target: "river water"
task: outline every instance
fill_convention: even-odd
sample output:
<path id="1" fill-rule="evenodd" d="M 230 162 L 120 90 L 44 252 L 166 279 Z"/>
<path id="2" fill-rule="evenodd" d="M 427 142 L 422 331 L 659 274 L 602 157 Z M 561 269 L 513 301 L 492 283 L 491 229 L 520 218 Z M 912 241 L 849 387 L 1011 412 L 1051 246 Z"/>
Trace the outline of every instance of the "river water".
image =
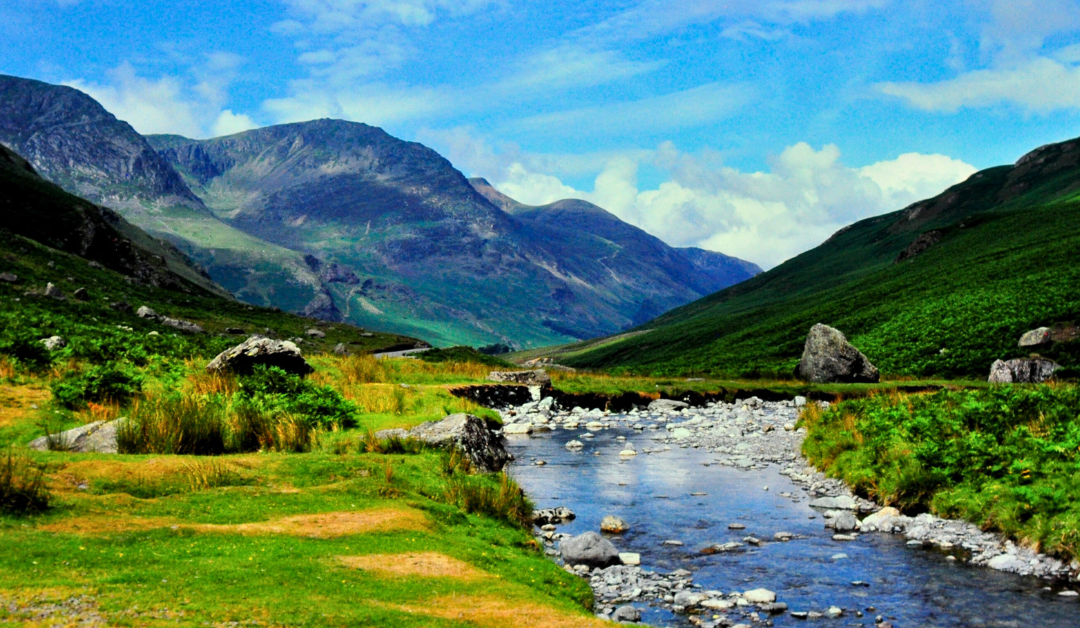
<path id="1" fill-rule="evenodd" d="M 1080 604 L 1073 598 L 1061 598 L 1046 581 L 971 566 L 933 550 L 907 547 L 902 536 L 866 534 L 851 542 L 834 541 L 820 514 L 802 502 L 778 496 L 782 491 L 800 495 L 803 491 L 774 467 L 746 470 L 712 464 L 715 455 L 702 449 L 684 448 L 620 459 L 620 434 L 640 450 L 653 445 L 648 435 L 617 427 L 599 432 L 577 453 L 563 446 L 581 433 L 562 429 L 537 435 L 508 437 L 508 449 L 517 457 L 510 471 L 540 508 L 566 506 L 578 514 L 576 520 L 559 526 L 559 531 L 574 535 L 597 530 L 604 515 L 619 516 L 631 525 L 628 533 L 609 537 L 621 552 L 640 552 L 643 568 L 663 573 L 682 568 L 693 572 L 694 584 L 725 592 L 768 588 L 793 611 L 824 611 L 833 605 L 845 609 L 845 616 L 837 619 L 817 619 L 809 623 L 840 626 L 872 626 L 878 614 L 897 627 L 1080 628 Z M 750 534 L 770 540 L 777 531 L 806 536 L 789 542 L 771 542 L 736 553 L 701 555 L 698 550 L 710 544 L 741 540 Z M 690 626 L 686 617 L 640 603 L 642 622 L 660 626 Z M 776 626 L 807 625 L 787 613 L 770 618 Z M 744 523 L 746 530 L 728 530 L 729 523 Z M 681 540 L 682 547 L 662 545 L 665 540 Z"/>

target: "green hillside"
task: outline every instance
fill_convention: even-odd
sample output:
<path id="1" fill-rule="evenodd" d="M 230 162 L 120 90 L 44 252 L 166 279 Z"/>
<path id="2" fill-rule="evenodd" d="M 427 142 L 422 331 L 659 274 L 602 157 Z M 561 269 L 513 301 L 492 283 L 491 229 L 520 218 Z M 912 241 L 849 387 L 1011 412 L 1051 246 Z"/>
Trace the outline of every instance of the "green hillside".
<path id="1" fill-rule="evenodd" d="M 53 361 L 74 358 L 141 362 L 153 355 L 177 356 L 210 355 L 240 342 L 249 333 L 266 333 L 283 338 L 304 337 L 304 352 L 326 351 L 343 342 L 354 352 L 415 345 L 416 339 L 390 334 L 374 334 L 349 325 L 328 323 L 236 302 L 167 243 L 155 239 L 111 211 L 67 193 L 40 178 L 23 158 L 0 146 L 0 271 L 6 278 L 0 281 L 0 351 L 22 356 L 30 361 L 47 359 L 38 340 L 58 334 L 69 344 L 48 357 Z M 187 335 L 137 317 L 132 310 L 146 304 L 160 314 L 198 323 L 207 333 Z M 57 300 L 43 295 L 48 283 L 52 283 L 67 296 Z M 326 338 L 307 338 L 304 332 L 318 324 Z M 72 298 L 79 287 L 88 290 L 84 301 Z"/>
<path id="2" fill-rule="evenodd" d="M 817 247 L 762 275 L 661 316 L 623 337 L 571 345 L 543 352 L 568 365 L 591 368 L 609 368 L 664 374 L 723 373 L 736 375 L 789 374 L 799 359 L 807 330 L 819 321 L 840 328 L 885 374 L 913 376 L 984 376 L 995 359 L 1021 356 L 1017 341 L 1022 332 L 1041 325 L 1056 326 L 1058 340 L 1072 339 L 1080 312 L 1080 271 L 1076 264 L 1080 243 L 1080 140 L 1040 148 L 1012 166 L 985 170 L 934 198 L 893 213 L 855 223 Z M 1043 353 L 1074 369 L 1080 362 L 1076 343 L 1061 342 Z"/>

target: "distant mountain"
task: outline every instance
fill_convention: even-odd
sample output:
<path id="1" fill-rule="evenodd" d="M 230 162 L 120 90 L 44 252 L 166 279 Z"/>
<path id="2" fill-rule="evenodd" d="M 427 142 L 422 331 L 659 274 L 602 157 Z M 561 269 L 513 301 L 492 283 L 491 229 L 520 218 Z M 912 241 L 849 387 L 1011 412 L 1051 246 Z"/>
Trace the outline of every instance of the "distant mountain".
<path id="1" fill-rule="evenodd" d="M 345 318 L 448 342 L 483 343 L 498 341 L 528 346 L 610 333 L 642 321 L 705 294 L 752 276 L 758 268 L 724 256 L 698 263 L 709 255 L 685 254 L 593 205 L 570 200 L 541 209 L 490 199 L 483 186 L 475 188 L 449 162 L 426 146 L 397 139 L 369 125 L 332 120 L 274 126 L 203 142 L 165 135 L 148 139 L 183 176 L 193 190 L 222 219 L 252 235 L 307 254 L 312 267 L 326 278 L 336 312 Z"/>
<path id="2" fill-rule="evenodd" d="M 187 292 L 205 292 L 221 297 L 229 297 L 228 293 L 169 244 L 151 237 L 110 209 L 99 207 L 68 193 L 40 177 L 28 162 L 4 146 L 0 146 L 0 228 L 31 239 L 52 248 L 74 254 L 126 275 L 143 284 Z"/>
<path id="3" fill-rule="evenodd" d="M 367 125 L 329 120 L 277 126 L 201 142 L 175 136 L 143 137 L 77 89 L 0 75 L 0 142 L 26 157 L 36 171 L 69 192 L 111 208 L 147 232 L 166 239 L 207 270 L 212 279 L 245 302 L 417 336 L 441 344 L 507 344 L 535 346 L 613 333 L 753 275 L 757 267 L 710 252 L 674 249 L 594 206 L 574 201 L 512 211 L 493 203 L 437 152 Z"/>
<path id="4" fill-rule="evenodd" d="M 662 315 L 622 336 L 536 352 L 523 357 L 547 355 L 574 366 L 617 368 L 661 374 L 789 375 L 799 358 L 808 329 L 818 322 L 838 327 L 886 374 L 986 378 L 993 360 L 1025 356 L 1033 351 L 1016 346 L 1022 333 L 1041 326 L 1052 327 L 1053 343 L 1033 350 L 1057 360 L 1074 376 L 1080 374 L 1080 302 L 1075 293 L 1080 281 L 1080 139 L 1038 148 L 1012 165 L 984 170 L 937 196 L 892 213 L 860 221 L 837 232 L 827 242 L 759 276 Z"/>

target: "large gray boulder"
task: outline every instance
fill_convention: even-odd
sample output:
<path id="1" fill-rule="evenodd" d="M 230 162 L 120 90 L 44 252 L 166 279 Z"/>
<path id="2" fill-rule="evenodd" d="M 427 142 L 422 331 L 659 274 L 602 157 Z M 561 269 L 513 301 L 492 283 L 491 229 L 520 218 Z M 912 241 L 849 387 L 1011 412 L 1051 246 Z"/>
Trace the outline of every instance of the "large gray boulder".
<path id="1" fill-rule="evenodd" d="M 566 565 L 585 565 L 591 568 L 604 568 L 609 566 L 621 564 L 618 552 L 612 543 L 597 533 L 590 531 L 576 537 L 562 540 L 560 544 L 561 557 Z"/>
<path id="2" fill-rule="evenodd" d="M 256 365 L 274 366 L 293 374 L 304 375 L 311 374 L 314 370 L 304 359 L 299 348 L 293 342 L 276 340 L 259 336 L 252 336 L 242 343 L 219 354 L 205 367 L 209 371 L 229 371 L 241 374 L 250 374 Z"/>
<path id="3" fill-rule="evenodd" d="M 537 370 L 500 372 L 496 371 L 491 372 L 488 377 L 488 381 L 515 383 L 530 386 L 549 386 L 551 382 L 550 376 L 542 369 Z"/>
<path id="4" fill-rule="evenodd" d="M 377 433 L 378 438 L 393 436 L 417 439 L 435 447 L 458 450 L 467 457 L 474 468 L 483 472 L 496 472 L 502 470 L 512 458 L 505 448 L 501 439 L 484 420 L 473 415 L 461 413 L 450 415 L 438 422 L 426 422 L 404 433 L 400 431 L 388 430 Z"/>
<path id="5" fill-rule="evenodd" d="M 1047 327 L 1041 327 L 1024 333 L 1020 339 L 1018 345 L 1021 348 L 1033 348 L 1047 345 L 1052 342 L 1052 330 Z"/>
<path id="6" fill-rule="evenodd" d="M 814 383 L 877 383 L 880 378 L 879 372 L 861 352 L 848 342 L 844 334 L 838 330 L 822 324 L 817 324 L 810 330 L 805 344 L 803 356 L 795 372 L 796 377 Z"/>
<path id="7" fill-rule="evenodd" d="M 47 451 L 51 450 L 81 453 L 98 453 L 113 454 L 117 453 L 117 431 L 126 419 L 121 418 L 109 422 L 98 421 L 53 435 L 40 437 L 29 444 L 29 448 L 41 451 Z"/>
<path id="8" fill-rule="evenodd" d="M 995 384 L 1028 383 L 1042 383 L 1052 378 L 1059 366 L 1053 361 L 1044 358 L 1034 357 L 1036 358 L 1018 359 L 1006 361 L 998 360 L 993 363 L 988 381 Z"/>
<path id="9" fill-rule="evenodd" d="M 689 407 L 689 404 L 685 402 L 671 399 L 658 399 L 651 402 L 648 407 L 648 411 L 658 412 L 671 411 L 683 409 Z"/>

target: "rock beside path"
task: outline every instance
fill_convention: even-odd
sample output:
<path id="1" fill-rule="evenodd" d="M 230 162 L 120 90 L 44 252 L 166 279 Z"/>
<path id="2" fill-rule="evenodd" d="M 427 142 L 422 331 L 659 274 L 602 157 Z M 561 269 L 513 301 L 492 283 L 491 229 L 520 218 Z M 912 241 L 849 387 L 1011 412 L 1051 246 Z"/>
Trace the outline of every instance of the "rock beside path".
<path id="1" fill-rule="evenodd" d="M 578 536 L 563 540 L 560 544 L 560 552 L 564 562 L 568 565 L 584 565 L 591 568 L 603 568 L 621 563 L 618 552 L 612 543 L 597 533 L 589 531 Z"/>
<path id="2" fill-rule="evenodd" d="M 668 399 L 658 399 L 649 403 L 648 410 L 652 412 L 660 412 L 684 409 L 689 407 L 688 403 L 676 400 Z"/>
<path id="3" fill-rule="evenodd" d="M 450 415 L 440 421 L 424 423 L 407 432 L 407 437 L 417 439 L 435 447 L 456 449 L 466 456 L 475 469 L 487 473 L 500 471 L 512 458 L 506 450 L 500 437 L 488 425 L 483 419 L 469 414 L 460 413 Z"/>
<path id="4" fill-rule="evenodd" d="M 549 386 L 551 382 L 550 376 L 542 369 L 526 371 L 505 371 L 507 372 L 494 371 L 489 374 L 487 380 L 495 382 L 504 382 L 515 383 L 530 386 Z"/>
<path id="5" fill-rule="evenodd" d="M 257 365 L 273 366 L 295 375 L 306 375 L 315 371 L 303 358 L 300 349 L 292 342 L 275 340 L 259 336 L 253 336 L 244 342 L 221 353 L 206 366 L 207 371 L 229 371 L 241 374 L 250 374 Z"/>
<path id="6" fill-rule="evenodd" d="M 1024 333 L 1020 339 L 1018 345 L 1021 348 L 1032 348 L 1039 347 L 1050 344 L 1052 340 L 1052 330 L 1048 327 L 1041 327 Z"/>
<path id="7" fill-rule="evenodd" d="M 1055 362 L 1042 358 L 1028 358 L 1004 361 L 999 359 L 993 363 L 988 381 L 997 384 L 1026 383 L 1041 383 L 1051 379 L 1059 367 Z"/>
<path id="8" fill-rule="evenodd" d="M 47 451 L 52 450 L 79 453 L 93 453 L 114 454 L 118 452 L 117 437 L 118 429 L 126 419 L 121 418 L 109 422 L 98 421 L 49 436 L 44 436 L 34 440 L 29 444 L 29 448 L 41 451 Z"/>
<path id="9" fill-rule="evenodd" d="M 848 342 L 844 334 L 838 330 L 822 324 L 817 324 L 810 330 L 804 348 L 804 352 L 795 374 L 798 378 L 815 383 L 875 383 L 879 381 L 880 373 L 861 352 Z"/>

